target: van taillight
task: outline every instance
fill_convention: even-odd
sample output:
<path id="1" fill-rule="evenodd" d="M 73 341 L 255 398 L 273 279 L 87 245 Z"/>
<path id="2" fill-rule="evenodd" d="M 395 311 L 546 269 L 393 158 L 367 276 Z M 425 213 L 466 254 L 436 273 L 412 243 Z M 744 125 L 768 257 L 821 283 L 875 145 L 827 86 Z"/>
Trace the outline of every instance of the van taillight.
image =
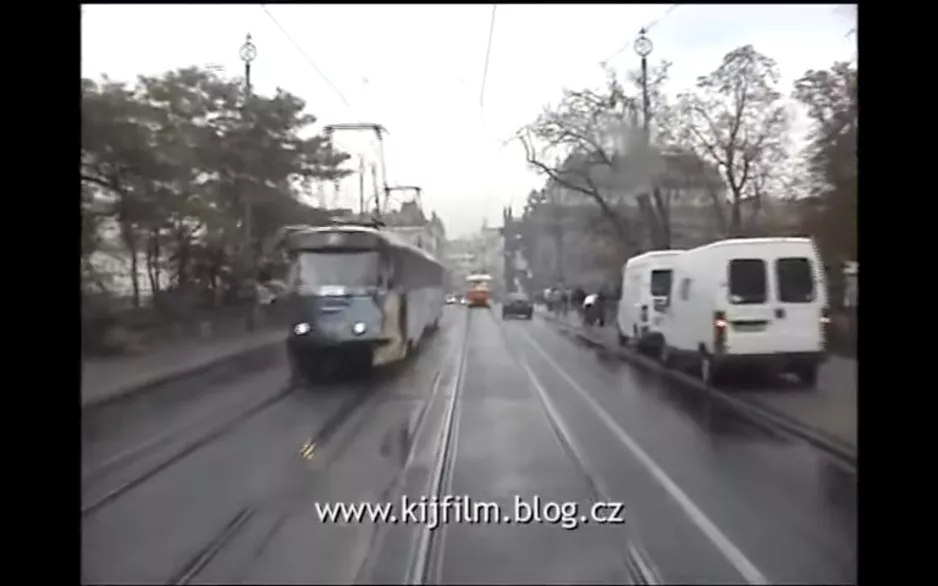
<path id="1" fill-rule="evenodd" d="M 727 324 L 725 312 L 721 311 L 715 311 L 713 315 L 714 339 L 714 352 L 720 352 L 725 348 Z"/>

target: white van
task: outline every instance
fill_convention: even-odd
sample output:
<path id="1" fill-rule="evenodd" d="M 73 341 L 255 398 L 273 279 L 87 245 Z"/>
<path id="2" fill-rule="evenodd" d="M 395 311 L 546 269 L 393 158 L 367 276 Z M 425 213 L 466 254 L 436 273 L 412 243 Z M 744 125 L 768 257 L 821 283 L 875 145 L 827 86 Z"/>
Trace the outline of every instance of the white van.
<path id="1" fill-rule="evenodd" d="M 818 369 L 825 357 L 827 314 L 827 292 L 822 263 L 814 242 L 807 238 L 751 238 L 724 240 L 686 251 L 679 257 L 674 275 L 671 297 L 662 331 L 664 342 L 661 358 L 665 364 L 693 364 L 707 384 L 733 364 L 750 365 L 794 373 L 808 386 L 816 385 Z"/>
<path id="2" fill-rule="evenodd" d="M 620 345 L 626 345 L 632 340 L 640 351 L 656 354 L 661 350 L 661 339 L 660 328 L 665 315 L 661 312 L 667 305 L 671 290 L 673 269 L 679 256 L 684 252 L 680 250 L 661 250 L 648 252 L 631 258 L 623 266 L 622 293 L 618 308 L 617 321 Z"/>

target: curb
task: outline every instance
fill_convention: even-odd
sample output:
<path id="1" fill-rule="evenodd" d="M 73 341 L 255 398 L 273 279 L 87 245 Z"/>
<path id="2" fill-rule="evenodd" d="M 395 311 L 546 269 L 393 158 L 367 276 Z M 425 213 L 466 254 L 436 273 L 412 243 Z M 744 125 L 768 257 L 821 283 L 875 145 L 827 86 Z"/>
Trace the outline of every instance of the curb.
<path id="1" fill-rule="evenodd" d="M 701 392 L 710 392 L 711 396 L 763 427 L 769 427 L 771 431 L 793 436 L 808 443 L 824 453 L 853 468 L 857 467 L 857 450 L 847 443 L 824 432 L 806 425 L 796 419 L 768 406 L 732 396 L 726 392 L 714 387 L 709 387 L 697 379 L 683 373 L 664 368 L 653 360 L 617 346 L 614 350 L 620 359 L 648 369 L 654 370 L 686 386 Z M 564 323 L 552 316 L 539 313 L 541 317 L 573 332 L 580 339 L 593 347 L 609 348 L 605 344 L 572 325 Z"/>
<path id="2" fill-rule="evenodd" d="M 271 341 L 246 349 L 236 351 L 213 358 L 200 364 L 167 373 L 158 374 L 143 381 L 123 386 L 111 393 L 89 399 L 81 404 L 82 411 L 91 409 L 128 399 L 166 385 L 176 383 L 186 379 L 196 377 L 216 368 L 231 364 L 263 358 L 265 354 L 282 345 L 282 340 Z"/>

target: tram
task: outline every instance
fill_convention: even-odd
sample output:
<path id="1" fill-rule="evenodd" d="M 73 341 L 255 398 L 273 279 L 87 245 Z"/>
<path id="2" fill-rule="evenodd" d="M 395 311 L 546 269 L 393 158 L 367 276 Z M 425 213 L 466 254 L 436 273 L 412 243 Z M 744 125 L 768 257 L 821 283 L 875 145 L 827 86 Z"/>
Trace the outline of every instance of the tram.
<path id="1" fill-rule="evenodd" d="M 492 279 L 489 274 L 472 274 L 467 277 L 468 292 L 466 296 L 469 307 L 489 307 L 491 298 L 490 284 Z"/>
<path id="2" fill-rule="evenodd" d="M 403 360 L 417 347 L 426 333 L 438 327 L 443 311 L 444 268 L 432 255 L 381 229 L 379 224 L 369 225 L 341 223 L 322 227 L 290 227 L 283 230 L 279 247 L 288 257 L 288 293 L 283 298 L 293 322 L 287 343 L 293 381 L 310 380 L 323 366 L 327 371 L 344 364 L 367 367 L 383 365 Z"/>

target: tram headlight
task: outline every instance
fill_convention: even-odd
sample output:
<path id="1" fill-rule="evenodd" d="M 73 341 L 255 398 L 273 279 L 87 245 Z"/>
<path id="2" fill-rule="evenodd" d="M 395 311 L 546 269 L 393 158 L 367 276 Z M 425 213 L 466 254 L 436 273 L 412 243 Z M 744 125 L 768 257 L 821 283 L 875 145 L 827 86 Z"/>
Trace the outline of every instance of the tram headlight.
<path id="1" fill-rule="evenodd" d="M 355 335 L 360 335 L 364 334 L 367 328 L 365 323 L 361 322 L 357 322 L 352 326 L 352 330 Z"/>
<path id="2" fill-rule="evenodd" d="M 296 335 L 304 335 L 310 332 L 311 328 L 310 324 L 306 323 L 299 323 L 294 326 L 293 330 Z"/>

